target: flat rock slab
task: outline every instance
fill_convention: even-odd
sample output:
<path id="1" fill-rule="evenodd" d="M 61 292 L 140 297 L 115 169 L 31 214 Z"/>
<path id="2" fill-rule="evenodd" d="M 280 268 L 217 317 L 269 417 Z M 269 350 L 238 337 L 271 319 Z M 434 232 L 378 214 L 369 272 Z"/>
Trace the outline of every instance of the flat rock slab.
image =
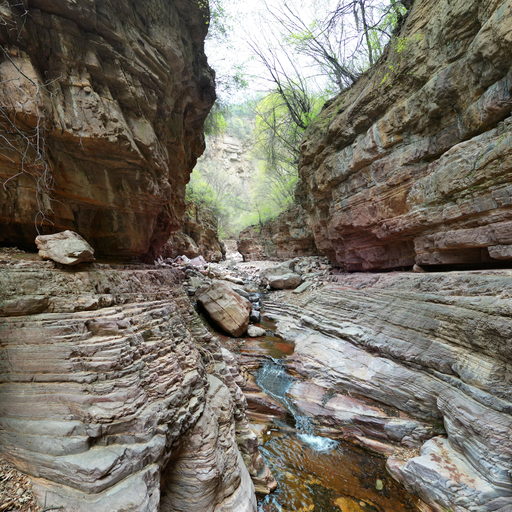
<path id="1" fill-rule="evenodd" d="M 215 282 L 211 285 L 198 291 L 197 300 L 203 307 L 212 321 L 225 332 L 235 337 L 241 336 L 246 333 L 249 323 L 252 306 L 249 301 L 231 289 L 228 285 L 221 282 Z"/>
<path id="2" fill-rule="evenodd" d="M 49 235 L 41 235 L 36 237 L 35 242 L 39 251 L 39 255 L 44 259 L 50 259 L 58 263 L 66 265 L 75 265 L 86 262 L 92 262 L 95 260 L 94 255 L 94 250 L 87 241 L 78 234 L 69 230 Z"/>

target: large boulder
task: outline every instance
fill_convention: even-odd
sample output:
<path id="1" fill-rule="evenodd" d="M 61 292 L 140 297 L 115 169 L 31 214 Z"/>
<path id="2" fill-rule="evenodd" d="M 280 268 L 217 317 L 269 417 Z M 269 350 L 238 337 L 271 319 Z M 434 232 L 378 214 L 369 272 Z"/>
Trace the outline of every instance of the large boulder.
<path id="1" fill-rule="evenodd" d="M 85 239 L 78 234 L 72 231 L 67 230 L 62 232 L 49 235 L 39 235 L 35 240 L 40 256 L 44 259 L 50 259 L 58 263 L 66 265 L 76 265 L 85 262 L 92 262 L 95 260 L 94 255 L 94 250 Z"/>
<path id="2" fill-rule="evenodd" d="M 294 260 L 289 261 L 269 268 L 263 271 L 261 275 L 263 282 L 269 285 L 271 288 L 279 290 L 288 289 L 294 289 L 302 283 L 302 276 L 294 271 Z"/>
<path id="3" fill-rule="evenodd" d="M 209 286 L 198 291 L 197 300 L 205 310 L 212 321 L 225 332 L 235 337 L 241 336 L 246 333 L 249 324 L 249 320 L 252 307 L 249 301 L 231 289 L 227 284 L 216 281 Z"/>

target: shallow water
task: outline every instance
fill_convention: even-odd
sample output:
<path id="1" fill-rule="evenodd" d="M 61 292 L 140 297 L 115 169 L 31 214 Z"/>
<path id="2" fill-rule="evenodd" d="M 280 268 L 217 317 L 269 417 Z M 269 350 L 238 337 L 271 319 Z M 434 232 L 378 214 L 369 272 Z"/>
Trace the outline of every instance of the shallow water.
<path id="1" fill-rule="evenodd" d="M 316 435 L 310 418 L 301 415 L 287 394 L 295 378 L 288 374 L 285 364 L 286 357 L 290 353 L 290 346 L 277 338 L 267 337 L 260 340 L 260 351 L 267 351 L 268 357 L 256 374 L 256 382 L 265 393 L 282 404 L 290 412 L 287 421 L 276 420 L 264 431 L 261 452 L 278 483 L 278 489 L 258 504 L 260 512 L 410 512 L 418 510 L 416 506 L 417 499 L 407 494 L 404 488 L 390 477 L 385 468 L 385 459 L 349 443 L 341 442 Z M 283 343 L 284 353 L 279 347 Z"/>
<path id="2" fill-rule="evenodd" d="M 259 505 L 259 512 L 412 512 L 417 510 L 415 504 L 417 500 L 409 496 L 386 472 L 383 458 L 371 455 L 366 451 L 351 444 L 337 442 L 335 449 L 318 451 L 314 444 L 307 443 L 292 430 L 286 429 L 286 425 L 275 424 L 264 434 L 261 453 L 279 483 L 276 491 L 262 500 Z"/>

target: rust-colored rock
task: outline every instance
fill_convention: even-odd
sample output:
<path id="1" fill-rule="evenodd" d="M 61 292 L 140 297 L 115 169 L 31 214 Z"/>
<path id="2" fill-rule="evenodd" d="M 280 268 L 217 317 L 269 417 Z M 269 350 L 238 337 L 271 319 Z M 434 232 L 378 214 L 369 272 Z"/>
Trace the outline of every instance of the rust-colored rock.
<path id="1" fill-rule="evenodd" d="M 184 255 L 190 258 L 195 258 L 202 255 L 206 261 L 218 262 L 225 258 L 225 249 L 222 243 L 219 239 L 218 228 L 218 222 L 212 210 L 202 203 L 197 204 L 192 202 L 187 202 L 185 215 L 182 229 L 178 232 L 173 234 L 162 249 L 160 255 L 165 258 L 174 258 L 178 256 Z"/>
<path id="2" fill-rule="evenodd" d="M 416 0 L 399 35 L 391 45 L 384 58 L 351 88 L 337 97 L 321 114 L 308 132 L 303 146 L 300 167 L 300 191 L 318 249 L 347 270 L 384 269 L 415 265 L 480 264 L 511 260 L 512 230 L 512 86 L 512 2 L 491 0 Z"/>
<path id="3" fill-rule="evenodd" d="M 5 4 L 1 12 L 0 41 L 4 52 L 0 58 L 0 129 L 3 135 L 0 157 L 0 241 L 32 250 L 37 226 L 43 234 L 70 229 L 79 233 L 92 244 L 99 256 L 131 259 L 152 254 L 168 240 L 171 231 L 179 229 L 184 208 L 184 190 L 191 170 L 204 147 L 202 131 L 203 121 L 214 99 L 212 74 L 202 49 L 207 29 L 207 11 L 201 2 L 151 0 L 142 2 L 114 0 L 107 2 L 60 0 L 34 0 L 22 5 Z"/>
<path id="4" fill-rule="evenodd" d="M 242 254 L 244 261 L 273 260 L 284 260 L 299 256 L 310 256 L 318 254 L 312 233 L 308 225 L 304 209 L 299 205 L 294 205 L 276 218 L 259 226 L 251 226 L 245 229 L 240 233 L 238 243 L 238 251 Z"/>

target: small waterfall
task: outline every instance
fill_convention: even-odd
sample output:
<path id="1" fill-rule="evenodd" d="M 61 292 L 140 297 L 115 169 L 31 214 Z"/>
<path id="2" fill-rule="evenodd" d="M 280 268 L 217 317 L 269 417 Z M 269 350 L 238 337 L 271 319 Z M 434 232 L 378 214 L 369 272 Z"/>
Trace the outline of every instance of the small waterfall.
<path id="1" fill-rule="evenodd" d="M 278 359 L 270 358 L 261 367 L 256 376 L 256 381 L 259 387 L 269 395 L 281 403 L 292 415 L 294 419 L 298 437 L 316 451 L 321 452 L 327 452 L 334 449 L 339 445 L 336 441 L 325 437 L 314 435 L 314 425 L 309 417 L 301 414 L 293 402 L 288 396 L 288 392 L 294 382 L 293 377 L 288 374 L 282 360 Z"/>

